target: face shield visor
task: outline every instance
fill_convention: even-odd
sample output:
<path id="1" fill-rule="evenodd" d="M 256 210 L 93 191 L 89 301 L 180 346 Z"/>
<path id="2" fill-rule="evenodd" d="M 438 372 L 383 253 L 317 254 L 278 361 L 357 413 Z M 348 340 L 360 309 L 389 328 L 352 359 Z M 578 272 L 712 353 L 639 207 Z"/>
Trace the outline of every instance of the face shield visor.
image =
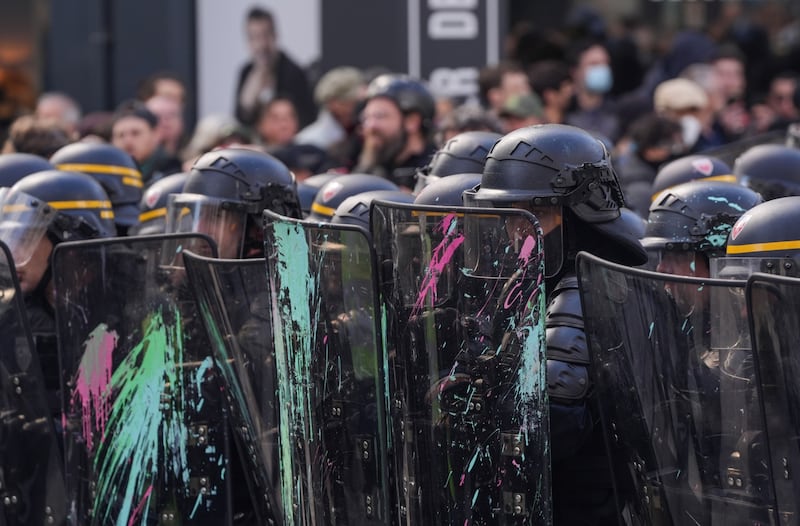
<path id="1" fill-rule="evenodd" d="M 476 199 L 474 191 L 466 191 L 464 195 L 465 206 L 472 207 L 497 208 L 514 208 L 529 211 L 536 217 L 542 230 L 544 242 L 545 272 L 545 277 L 549 278 L 557 275 L 561 270 L 564 260 L 563 215 L 563 208 L 558 205 L 534 205 L 529 201 L 523 201 L 507 203 Z M 536 233 L 530 231 L 530 223 L 526 221 L 516 221 L 510 217 L 506 222 L 505 227 L 511 246 L 518 245 L 524 242 L 527 237 Z"/>
<path id="2" fill-rule="evenodd" d="M 166 233 L 201 233 L 207 235 L 213 239 L 217 245 L 220 259 L 235 259 L 241 257 L 247 216 L 246 212 L 241 205 L 197 194 L 173 194 L 168 197 L 166 228 Z"/>
<path id="3" fill-rule="evenodd" d="M 58 212 L 44 201 L 24 193 L 4 188 L 0 190 L 0 238 L 8 247 L 11 252 L 15 265 L 21 267 L 28 263 Z"/>

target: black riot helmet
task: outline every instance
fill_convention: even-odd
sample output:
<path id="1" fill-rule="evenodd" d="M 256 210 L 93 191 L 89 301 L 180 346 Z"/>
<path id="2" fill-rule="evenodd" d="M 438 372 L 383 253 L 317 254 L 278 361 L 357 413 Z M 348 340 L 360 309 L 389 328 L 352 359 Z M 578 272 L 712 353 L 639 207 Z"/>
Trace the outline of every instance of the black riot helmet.
<path id="1" fill-rule="evenodd" d="M 480 184 L 482 176 L 480 173 L 464 173 L 460 174 L 452 175 L 431 182 L 419 193 L 414 201 L 416 204 L 441 206 L 450 207 L 459 207 L 464 206 L 463 197 L 464 192 L 472 189 Z"/>
<path id="2" fill-rule="evenodd" d="M 11 249 L 16 265 L 21 266 L 27 262 L 43 237 L 47 236 L 54 245 L 61 242 L 115 236 L 114 214 L 111 203 L 102 186 L 90 176 L 80 173 L 55 170 L 48 170 L 22 177 L 12 188 L 0 190 L 0 237 Z"/>
<path id="3" fill-rule="evenodd" d="M 370 209 L 373 201 L 378 201 L 409 204 L 415 201 L 413 195 L 403 191 L 397 190 L 378 190 L 364 192 L 348 197 L 337 207 L 330 221 L 333 224 L 342 224 L 358 226 L 365 230 L 369 235 L 370 231 Z"/>
<path id="4" fill-rule="evenodd" d="M 643 245 L 650 254 L 650 265 L 656 268 L 667 252 L 681 252 L 694 261 L 696 255 L 704 255 L 708 264 L 711 258 L 724 257 L 729 234 L 734 224 L 748 210 L 762 202 L 761 195 L 740 185 L 717 181 L 699 180 L 678 185 L 664 191 L 656 197 L 650 208 Z"/>
<path id="5" fill-rule="evenodd" d="M 502 136 L 496 133 L 483 131 L 467 131 L 454 136 L 449 140 L 438 150 L 429 163 L 418 175 L 415 193 L 421 192 L 427 185 L 440 178 L 458 174 L 473 173 L 482 174 L 486 157 L 492 147 Z"/>
<path id="6" fill-rule="evenodd" d="M 638 240 L 623 227 L 619 209 L 624 205 L 623 194 L 604 144 L 587 132 L 577 127 L 557 124 L 546 124 L 521 128 L 506 135 L 496 143 L 488 154 L 480 186 L 474 191 L 465 193 L 465 204 L 472 206 L 495 206 L 524 208 L 533 212 L 539 219 L 545 234 L 546 274 L 555 277 L 565 260 L 571 260 L 577 250 L 589 249 L 622 263 L 635 265 L 645 263 L 647 256 Z"/>
<path id="7" fill-rule="evenodd" d="M 91 143 L 72 143 L 61 148 L 49 160 L 59 170 L 80 172 L 91 176 L 102 185 L 113 205 L 115 216 L 115 223 L 123 230 L 137 224 L 139 212 L 138 204 L 142 197 L 143 185 L 142 176 L 132 157 L 122 150 L 109 144 Z"/>
<path id="8" fill-rule="evenodd" d="M 170 194 L 177 194 L 182 192 L 188 173 L 176 173 L 164 177 L 156 181 L 147 187 L 139 205 L 140 209 L 139 222 L 129 230 L 129 235 L 150 235 L 161 234 L 166 231 L 166 222 L 168 198 Z"/>
<path id="9" fill-rule="evenodd" d="M 387 179 L 375 175 L 365 174 L 345 174 L 336 177 L 324 184 L 317 193 L 311 207 L 311 214 L 306 218 L 310 221 L 327 222 L 331 220 L 338 206 L 347 198 L 364 192 L 381 190 L 388 191 L 398 191 L 399 187 Z"/>
<path id="10" fill-rule="evenodd" d="M 52 164 L 42 157 L 33 154 L 25 153 L 10 153 L 0 155 L 0 188 L 5 187 L 10 187 L 25 176 L 41 171 L 50 170 L 54 168 Z"/>
<path id="11" fill-rule="evenodd" d="M 665 164 L 660 168 L 652 184 L 652 200 L 664 190 L 683 183 L 701 179 L 705 181 L 719 181 L 731 183 L 736 183 L 737 179 L 729 165 L 716 157 L 701 155 L 688 155 Z"/>
<path id="12" fill-rule="evenodd" d="M 435 115 L 435 101 L 430 91 L 421 81 L 407 75 L 395 74 L 383 74 L 373 79 L 368 86 L 366 100 L 382 97 L 392 100 L 398 107 L 403 114 L 417 113 L 421 116 L 422 128 L 427 131 L 432 128 Z"/>
<path id="13" fill-rule="evenodd" d="M 247 257 L 264 252 L 261 229 L 261 213 L 266 209 L 285 216 L 300 219 L 301 215 L 294 176 L 285 165 L 270 155 L 253 149 L 243 148 L 229 148 L 216 150 L 206 153 L 197 160 L 188 174 L 181 194 L 174 194 L 169 197 L 167 208 L 167 232 L 200 232 L 210 235 L 218 245 L 220 257 L 235 258 L 242 254 Z"/>
<path id="14" fill-rule="evenodd" d="M 765 202 L 754 207 L 741 216 L 732 228 L 726 249 L 726 257 L 718 259 L 716 268 L 712 268 L 713 277 L 745 279 L 751 272 L 762 272 L 800 277 L 800 196 L 789 196 Z"/>
<path id="15" fill-rule="evenodd" d="M 297 185 L 297 191 L 302 211 L 303 217 L 307 217 L 311 212 L 311 208 L 317 193 L 323 185 L 341 174 L 333 173 L 320 174 L 312 175 Z"/>
<path id="16" fill-rule="evenodd" d="M 773 144 L 763 144 L 752 147 L 743 153 L 736 159 L 733 170 L 740 182 L 758 192 L 768 201 L 776 198 L 794 195 L 800 195 L 800 150 L 783 145 Z"/>

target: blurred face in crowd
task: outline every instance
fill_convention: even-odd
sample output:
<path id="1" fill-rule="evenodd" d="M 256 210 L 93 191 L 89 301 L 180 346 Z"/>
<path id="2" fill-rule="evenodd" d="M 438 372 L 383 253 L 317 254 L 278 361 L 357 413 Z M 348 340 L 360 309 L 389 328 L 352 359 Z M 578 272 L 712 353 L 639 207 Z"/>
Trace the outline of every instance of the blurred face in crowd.
<path id="1" fill-rule="evenodd" d="M 257 130 L 264 143 L 270 145 L 284 145 L 289 143 L 293 140 L 299 129 L 299 121 L 293 104 L 289 100 L 283 99 L 274 99 L 264 111 L 257 124 Z"/>
<path id="2" fill-rule="evenodd" d="M 789 78 L 776 78 L 771 84 L 767 102 L 771 109 L 781 118 L 787 120 L 795 120 L 799 117 L 798 110 L 794 103 L 794 94 L 797 87 L 797 82 Z"/>
<path id="3" fill-rule="evenodd" d="M 744 66 L 740 61 L 733 58 L 720 58 L 713 63 L 713 72 L 716 82 L 716 86 L 724 100 L 736 99 L 740 98 L 744 95 L 745 85 Z"/>
<path id="4" fill-rule="evenodd" d="M 605 48 L 599 45 L 593 45 L 584 51 L 580 56 L 574 77 L 575 81 L 581 85 L 585 90 L 587 87 L 587 81 L 592 76 L 591 73 L 593 70 L 609 68 L 610 62 L 610 58 Z"/>
<path id="5" fill-rule="evenodd" d="M 394 160 L 402 151 L 407 140 L 406 119 L 398 107 L 389 99 L 382 97 L 375 97 L 367 103 L 361 117 L 365 148 L 371 148 L 376 155 L 376 160 L 382 164 Z"/>
<path id="6" fill-rule="evenodd" d="M 171 148 L 177 145 L 184 131 L 184 126 L 181 105 L 173 99 L 162 96 L 157 96 L 150 99 L 146 102 L 146 107 L 158 117 L 158 124 L 156 130 L 159 136 L 159 140 Z"/>
<path id="7" fill-rule="evenodd" d="M 504 98 L 503 102 L 512 95 L 524 95 L 532 92 L 527 76 L 522 72 L 511 71 L 513 72 L 506 72 L 502 77 L 501 84 L 501 88 Z"/>
<path id="8" fill-rule="evenodd" d="M 248 46 L 254 61 L 270 64 L 273 62 L 277 52 L 277 41 L 273 25 L 270 21 L 263 19 L 254 19 L 248 21 L 246 25 L 246 31 Z"/>
<path id="9" fill-rule="evenodd" d="M 145 161 L 153 154 L 157 147 L 159 142 L 159 136 L 156 129 L 150 127 L 146 120 L 133 116 L 128 116 L 120 119 L 113 125 L 112 132 L 112 144 L 132 156 L 137 163 L 141 163 Z"/>
<path id="10" fill-rule="evenodd" d="M 163 78 L 156 81 L 155 86 L 155 92 L 154 96 L 159 97 L 164 97 L 173 100 L 182 108 L 186 97 L 185 90 L 182 84 L 174 79 Z"/>

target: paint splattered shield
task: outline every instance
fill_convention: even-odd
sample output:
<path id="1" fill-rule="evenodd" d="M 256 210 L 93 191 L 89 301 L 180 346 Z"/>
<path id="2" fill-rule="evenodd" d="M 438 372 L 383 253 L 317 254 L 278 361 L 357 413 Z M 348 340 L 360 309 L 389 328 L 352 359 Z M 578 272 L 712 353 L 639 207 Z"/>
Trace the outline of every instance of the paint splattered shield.
<path id="1" fill-rule="evenodd" d="M 434 207 L 381 202 L 372 204 L 372 229 L 380 268 L 381 314 L 386 323 L 386 335 L 393 471 L 395 475 L 396 521 L 411 525 L 548 525 L 551 519 L 548 404 L 546 390 L 544 345 L 545 329 L 544 261 L 541 229 L 534 216 L 524 210 Z"/>
<path id="2" fill-rule="evenodd" d="M 283 520 L 286 525 L 322 525 L 335 524 L 386 525 L 391 524 L 386 427 L 385 360 L 377 296 L 374 252 L 364 230 L 353 226 L 299 222 L 265 211 L 264 237 L 274 333 L 275 359 L 278 373 L 279 435 Z"/>
<path id="3" fill-rule="evenodd" d="M 259 524 L 279 524 L 281 511 L 280 503 L 277 398 L 276 386 L 277 378 L 272 340 L 271 303 L 266 279 L 264 259 L 227 260 L 200 256 L 187 251 L 183 257 L 190 284 L 197 300 L 200 316 L 208 334 L 213 354 L 224 384 L 224 396 L 238 448 L 242 455 L 243 467 Z"/>
<path id="4" fill-rule="evenodd" d="M 0 515 L 0 524 L 64 524 L 67 512 L 62 459 L 39 359 L 34 347 L 11 253 L 5 244 L 0 241 L 0 350 L 0 433 L 0 499 L 4 503 Z"/>
<path id="5" fill-rule="evenodd" d="M 744 297 L 744 282 L 695 278 L 656 273 L 617 265 L 581 252 L 577 261 L 587 338 L 591 347 L 594 383 L 613 469 L 620 512 L 631 515 L 633 524 L 762 524 L 777 523 L 773 482 L 759 380 L 747 334 L 744 303 L 732 299 Z"/>
<path id="6" fill-rule="evenodd" d="M 770 465 L 774 476 L 778 515 L 781 523 L 791 523 L 800 513 L 800 486 L 795 474 L 800 467 L 800 449 L 797 444 L 800 431 L 800 357 L 796 349 L 800 340 L 800 279 L 781 277 L 764 274 L 755 274 L 748 280 L 747 293 L 748 316 L 751 322 L 753 347 L 762 387 L 761 394 L 765 411 L 769 439 Z"/>
<path id="7" fill-rule="evenodd" d="M 72 521 L 77 524 L 230 524 L 230 471 L 226 432 L 219 385 L 206 334 L 200 322 L 196 303 L 190 292 L 182 262 L 182 247 L 191 246 L 215 255 L 216 249 L 209 237 L 192 234 L 100 240 L 58 244 L 53 256 L 53 273 L 56 292 L 56 312 L 63 391 L 67 489 Z"/>

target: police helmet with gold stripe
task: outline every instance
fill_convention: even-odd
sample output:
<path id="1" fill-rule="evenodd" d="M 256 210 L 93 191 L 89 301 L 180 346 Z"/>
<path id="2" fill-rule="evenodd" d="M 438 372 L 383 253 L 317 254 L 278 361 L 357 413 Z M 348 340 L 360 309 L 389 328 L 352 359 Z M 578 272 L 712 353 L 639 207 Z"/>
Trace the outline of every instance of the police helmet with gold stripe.
<path id="1" fill-rule="evenodd" d="M 64 241 L 116 236 L 112 205 L 102 186 L 90 176 L 80 173 L 55 170 L 48 170 L 29 175 L 21 179 L 9 189 L 3 191 L 0 207 L 0 237 L 12 250 L 19 249 L 24 251 L 25 247 L 11 246 L 20 243 L 29 244 L 37 242 L 45 233 L 54 244 Z"/>
<path id="2" fill-rule="evenodd" d="M 139 215 L 138 205 L 142 197 L 143 189 L 142 175 L 130 155 L 120 149 L 108 144 L 84 143 L 74 143 L 63 147 L 51 157 L 51 163 L 60 170 L 84 173 L 92 177 L 102 185 L 111 201 L 115 212 L 115 223 L 124 230 L 138 223 Z"/>

